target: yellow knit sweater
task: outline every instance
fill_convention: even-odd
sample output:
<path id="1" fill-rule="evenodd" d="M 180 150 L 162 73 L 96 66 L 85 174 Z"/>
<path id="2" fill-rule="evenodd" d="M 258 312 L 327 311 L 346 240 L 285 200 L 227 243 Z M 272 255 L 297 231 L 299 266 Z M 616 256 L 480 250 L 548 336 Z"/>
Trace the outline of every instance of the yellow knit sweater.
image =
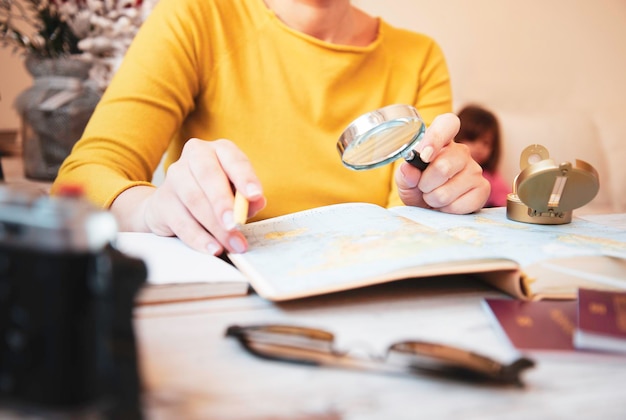
<path id="1" fill-rule="evenodd" d="M 255 219 L 261 219 L 332 203 L 355 201 L 370 202 L 386 206 L 400 204 L 393 180 L 394 165 L 367 171 L 353 171 L 343 167 L 335 143 L 345 127 L 359 115 L 388 104 L 403 103 L 415 105 L 428 125 L 436 115 L 452 110 L 449 76 L 443 54 L 435 42 L 426 36 L 395 28 L 381 20 L 377 39 L 367 47 L 340 46 L 321 41 L 293 30 L 284 24 L 259 0 L 161 0 L 141 29 L 113 81 L 105 93 L 81 139 L 62 167 L 53 187 L 53 193 L 63 184 L 82 184 L 89 200 L 107 208 L 122 191 L 135 185 L 148 185 L 163 154 L 167 151 L 166 165 L 178 159 L 186 140 L 193 137 L 208 140 L 226 138 L 235 142 L 250 158 L 268 199 L 267 206 Z"/>

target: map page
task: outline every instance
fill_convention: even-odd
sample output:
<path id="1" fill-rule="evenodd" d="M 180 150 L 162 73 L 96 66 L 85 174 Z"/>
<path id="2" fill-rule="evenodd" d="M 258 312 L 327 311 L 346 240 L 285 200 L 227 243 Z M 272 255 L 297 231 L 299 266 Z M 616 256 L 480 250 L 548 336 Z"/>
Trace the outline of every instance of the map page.
<path id="1" fill-rule="evenodd" d="M 480 246 L 407 219 L 379 206 L 360 204 L 340 204 L 305 211 L 249 224 L 241 228 L 249 243 L 249 249 L 246 253 L 228 255 L 234 264 L 249 278 L 252 285 L 260 295 L 273 300 L 288 299 L 341 290 L 403 278 L 500 270 L 515 270 L 517 265 L 496 248 Z"/>
<path id="2" fill-rule="evenodd" d="M 505 207 L 484 209 L 477 213 L 465 215 L 452 215 L 420 208 L 406 206 L 392 208 L 391 211 L 453 237 L 483 248 L 497 248 L 503 256 L 516 260 L 522 267 L 551 258 L 599 255 L 616 257 L 626 259 L 626 229 L 621 229 L 613 225 L 602 224 L 602 218 L 597 215 L 593 222 L 574 217 L 571 223 L 559 225 L 544 225 L 524 223 L 511 220 L 506 217 Z M 615 217 L 607 214 L 607 218 Z"/>
<path id="3" fill-rule="evenodd" d="M 260 295 L 271 300 L 284 300 L 354 288 L 398 279 L 449 274 L 497 273 L 496 281 L 489 282 L 514 296 L 532 298 L 535 293 L 543 293 L 544 297 L 571 298 L 579 286 L 593 288 L 598 284 L 610 289 L 626 289 L 626 231 L 613 223 L 602 223 L 601 219 L 587 220 L 575 217 L 571 223 L 560 225 L 543 225 L 523 223 L 507 219 L 505 208 L 486 209 L 470 215 L 455 215 L 413 207 L 396 207 L 388 210 L 372 204 L 352 203 L 333 205 L 296 213 L 245 225 L 242 229 L 249 242 L 249 252 L 228 255 L 238 269 L 243 272 Z"/>

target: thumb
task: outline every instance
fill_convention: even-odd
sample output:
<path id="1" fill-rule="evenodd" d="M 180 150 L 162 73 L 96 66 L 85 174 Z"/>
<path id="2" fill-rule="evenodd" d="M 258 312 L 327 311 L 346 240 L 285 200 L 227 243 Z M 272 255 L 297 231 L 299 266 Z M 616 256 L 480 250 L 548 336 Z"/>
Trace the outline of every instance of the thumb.
<path id="1" fill-rule="evenodd" d="M 405 205 L 418 206 L 422 207 L 426 204 L 423 199 L 423 194 L 421 190 L 419 190 L 418 185 L 423 172 L 416 168 L 412 165 L 406 162 L 402 162 L 398 167 L 395 173 L 395 181 L 398 188 L 398 193 L 400 198 Z"/>

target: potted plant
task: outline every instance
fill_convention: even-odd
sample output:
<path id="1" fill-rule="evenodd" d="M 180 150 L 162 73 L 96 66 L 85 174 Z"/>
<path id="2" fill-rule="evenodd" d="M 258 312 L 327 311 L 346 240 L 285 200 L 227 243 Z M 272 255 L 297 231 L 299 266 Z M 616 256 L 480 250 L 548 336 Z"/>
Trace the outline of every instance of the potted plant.
<path id="1" fill-rule="evenodd" d="M 94 109 L 140 25 L 151 9 L 153 3 L 137 0 L 0 0 L 0 41 L 2 45 L 23 56 L 26 68 L 33 78 L 33 85 L 16 98 L 15 107 L 21 118 L 21 136 L 25 176 L 32 179 L 54 180 L 60 166 L 80 137 Z"/>

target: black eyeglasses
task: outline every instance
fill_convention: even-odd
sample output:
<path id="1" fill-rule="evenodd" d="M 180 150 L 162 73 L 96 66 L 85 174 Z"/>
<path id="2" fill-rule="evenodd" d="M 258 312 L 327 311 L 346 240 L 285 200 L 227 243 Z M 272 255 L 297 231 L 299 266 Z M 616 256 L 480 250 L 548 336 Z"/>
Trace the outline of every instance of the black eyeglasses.
<path id="1" fill-rule="evenodd" d="M 422 341 L 405 341 L 392 344 L 383 356 L 356 357 L 334 347 L 334 334 L 323 330 L 299 326 L 281 325 L 253 325 L 244 327 L 235 325 L 227 329 L 226 336 L 235 338 L 251 353 L 262 358 L 310 365 L 327 366 L 376 371 L 385 373 L 426 374 L 523 386 L 520 375 L 525 370 L 535 365 L 534 361 L 522 356 L 509 364 L 503 364 L 489 357 L 455 347 Z"/>

